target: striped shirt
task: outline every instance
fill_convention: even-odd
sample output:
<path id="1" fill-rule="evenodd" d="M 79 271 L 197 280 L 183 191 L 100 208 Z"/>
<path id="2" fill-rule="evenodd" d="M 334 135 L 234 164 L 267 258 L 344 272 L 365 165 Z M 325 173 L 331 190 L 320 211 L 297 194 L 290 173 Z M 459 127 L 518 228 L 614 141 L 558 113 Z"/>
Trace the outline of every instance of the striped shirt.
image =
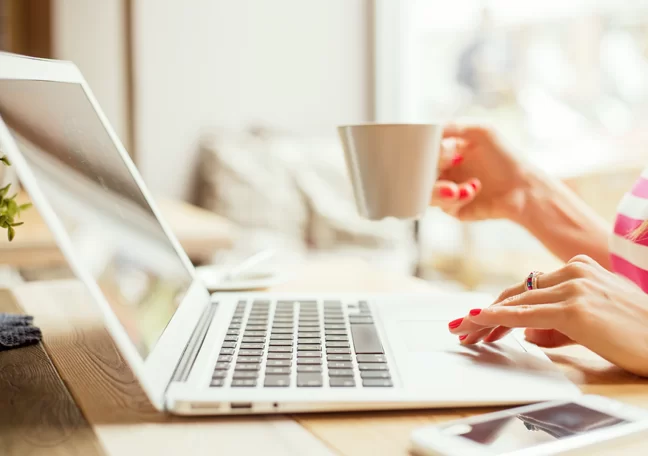
<path id="1" fill-rule="evenodd" d="M 637 239 L 629 239 L 628 235 L 641 225 L 643 221 L 648 220 L 648 168 L 641 175 L 629 193 L 625 195 L 618 207 L 614 230 L 610 242 L 611 265 L 615 272 L 628 278 L 641 287 L 643 291 L 648 293 L 648 233 L 641 233 Z"/>

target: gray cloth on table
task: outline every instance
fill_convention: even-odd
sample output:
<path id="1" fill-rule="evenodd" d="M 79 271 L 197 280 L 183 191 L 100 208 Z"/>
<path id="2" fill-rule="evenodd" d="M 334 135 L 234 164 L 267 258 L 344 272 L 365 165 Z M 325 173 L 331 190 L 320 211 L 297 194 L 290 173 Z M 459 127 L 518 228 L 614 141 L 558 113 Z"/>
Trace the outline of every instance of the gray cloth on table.
<path id="1" fill-rule="evenodd" d="M 38 343 L 42 340 L 42 334 L 39 328 L 32 326 L 33 317 L 26 315 L 4 314 L 0 314 L 0 351 L 8 350 Z"/>

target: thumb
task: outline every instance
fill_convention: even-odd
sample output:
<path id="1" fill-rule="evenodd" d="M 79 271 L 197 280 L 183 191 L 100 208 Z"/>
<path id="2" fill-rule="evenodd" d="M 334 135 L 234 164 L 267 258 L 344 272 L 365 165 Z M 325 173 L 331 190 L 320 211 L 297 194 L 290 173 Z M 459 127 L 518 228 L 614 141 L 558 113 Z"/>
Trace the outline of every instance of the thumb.
<path id="1" fill-rule="evenodd" d="M 452 138 L 442 140 L 440 148 L 439 160 L 438 165 L 440 173 L 452 167 L 457 165 L 463 161 L 463 156 L 458 153 L 457 141 Z"/>

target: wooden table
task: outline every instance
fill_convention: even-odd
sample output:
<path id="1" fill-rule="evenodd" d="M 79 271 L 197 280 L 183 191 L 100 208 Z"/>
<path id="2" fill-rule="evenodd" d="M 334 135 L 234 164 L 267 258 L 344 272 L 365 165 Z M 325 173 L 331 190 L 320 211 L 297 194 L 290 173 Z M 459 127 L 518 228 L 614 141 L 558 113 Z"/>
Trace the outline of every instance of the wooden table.
<path id="1" fill-rule="evenodd" d="M 409 433 L 417 427 L 486 411 L 475 409 L 304 415 L 291 417 L 237 418 L 186 418 L 165 416 L 154 411 L 109 338 L 95 309 L 79 283 L 66 281 L 27 284 L 0 296 L 0 311 L 9 311 L 15 304 L 11 295 L 27 313 L 34 315 L 45 336 L 44 345 L 0 353 L 0 455 L 64 455 L 189 454 L 193 456 L 219 454 L 309 455 L 330 454 L 353 455 L 404 455 L 408 453 Z M 393 276 L 354 260 L 307 264 L 293 281 L 278 287 L 275 291 L 321 292 L 424 292 L 432 289 L 428 284 L 417 279 Z M 548 353 L 585 392 L 604 395 L 648 408 L 648 382 L 622 371 L 584 349 L 570 348 Z M 647 454 L 647 445 L 642 449 L 632 448 L 628 454 Z"/>
<path id="2" fill-rule="evenodd" d="M 216 250 L 230 247 L 233 243 L 235 234 L 234 224 L 216 214 L 181 201 L 160 199 L 159 204 L 161 212 L 190 258 L 197 263 L 207 261 Z M 20 220 L 25 224 L 16 228 L 16 236 L 12 243 L 8 241 L 3 229 L 0 233 L 0 265 L 7 265 L 24 268 L 31 268 L 67 266 L 67 262 L 60 251 L 49 229 L 35 208 L 22 212 Z M 29 197 L 22 192 L 17 198 L 20 203 L 29 202 Z"/>

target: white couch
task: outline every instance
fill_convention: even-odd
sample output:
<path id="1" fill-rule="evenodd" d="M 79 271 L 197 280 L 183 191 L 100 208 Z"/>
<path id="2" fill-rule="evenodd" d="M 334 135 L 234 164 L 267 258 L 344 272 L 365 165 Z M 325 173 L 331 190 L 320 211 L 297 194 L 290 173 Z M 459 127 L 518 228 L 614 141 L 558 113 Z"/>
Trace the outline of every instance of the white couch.
<path id="1" fill-rule="evenodd" d="M 342 149 L 336 137 L 321 138 L 300 136 L 257 129 L 245 132 L 214 130 L 202 138 L 200 147 L 198 204 L 237 223 L 240 228 L 239 249 L 251 251 L 266 247 L 277 247 L 284 256 L 293 257 L 336 255 L 360 257 L 383 268 L 409 274 L 415 270 L 417 254 L 412 223 L 395 220 L 368 221 L 358 215 L 353 199 L 351 185 L 347 175 Z"/>

